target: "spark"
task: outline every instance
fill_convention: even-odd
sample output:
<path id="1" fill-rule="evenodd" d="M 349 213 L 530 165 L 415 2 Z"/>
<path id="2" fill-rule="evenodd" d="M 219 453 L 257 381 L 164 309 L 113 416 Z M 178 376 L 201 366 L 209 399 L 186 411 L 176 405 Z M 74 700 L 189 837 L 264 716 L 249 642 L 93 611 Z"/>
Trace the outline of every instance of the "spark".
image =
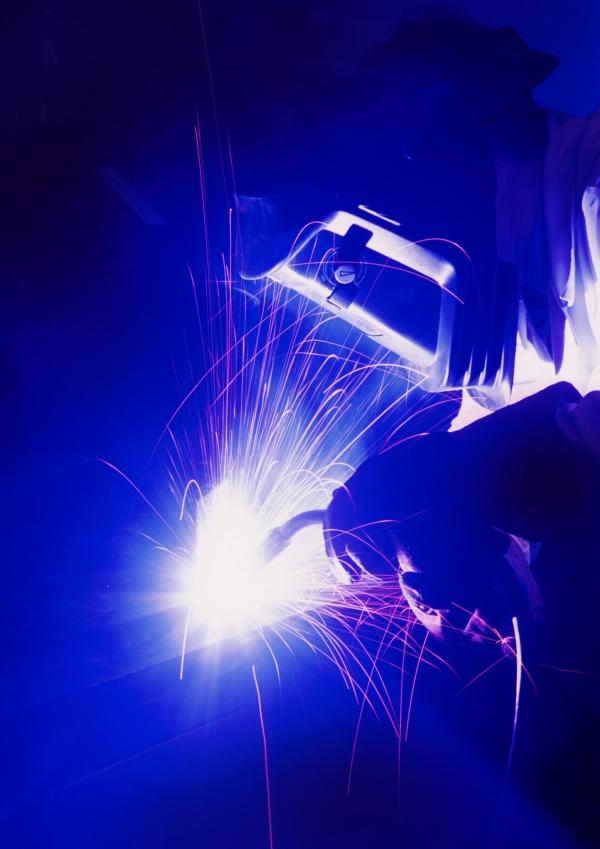
<path id="1" fill-rule="evenodd" d="M 273 842 L 272 819 L 270 786 L 268 760 L 267 738 L 266 734 L 259 686 L 255 666 L 251 665 L 257 694 L 258 708 L 263 744 L 264 761 L 266 785 L 268 822 L 269 832 L 269 848 L 273 849 Z"/>
<path id="2" fill-rule="evenodd" d="M 186 650 L 254 631 L 267 645 L 279 677 L 276 640 L 291 654 L 300 643 L 335 668 L 360 708 L 348 778 L 348 793 L 363 711 L 384 712 L 398 736 L 398 772 L 401 742 L 407 738 L 417 674 L 422 666 L 448 666 L 414 630 L 417 624 L 397 580 L 380 580 L 365 575 L 358 584 L 340 584 L 328 564 L 319 527 L 305 528 L 270 564 L 261 562 L 260 549 L 269 532 L 297 514 L 326 508 L 335 489 L 342 486 L 368 453 L 378 453 L 403 440 L 418 413 L 403 410 L 409 395 L 420 387 L 425 375 L 399 362 L 397 357 L 369 340 L 365 352 L 361 334 L 290 289 L 264 281 L 239 287 L 235 266 L 236 224 L 230 209 L 227 224 L 230 246 L 217 276 L 209 266 L 209 232 L 205 227 L 206 268 L 203 286 L 188 267 L 200 342 L 200 359 L 189 345 L 190 381 L 181 388 L 182 399 L 166 423 L 157 446 L 167 450 L 170 494 L 176 507 L 174 520 L 137 490 L 173 534 L 174 547 L 160 541 L 157 546 L 171 554 L 173 595 L 185 612 L 179 675 L 183 678 Z M 258 679 L 253 665 L 263 740 L 267 788 L 270 846 L 273 842 L 266 736 Z M 408 701 L 403 690 L 408 657 L 416 661 Z M 199 124 L 196 130 L 204 213 L 207 217 Z M 391 694 L 385 666 L 399 676 L 400 700 Z M 430 406 L 437 407 L 446 403 L 436 397 Z"/>
<path id="3" fill-rule="evenodd" d="M 405 735 L 404 739 L 406 743 L 408 739 L 408 735 L 410 719 L 415 689 L 417 680 L 418 670 L 422 660 L 429 632 L 427 631 L 424 637 L 420 653 L 419 654 L 415 671 L 413 678 L 407 714 Z"/>
<path id="4" fill-rule="evenodd" d="M 522 658 L 522 648 L 520 634 L 517 617 L 512 617 L 515 640 L 516 681 L 515 688 L 515 699 L 512 736 L 507 765 L 505 780 L 506 783 L 513 754 L 517 728 L 518 720 L 523 665 Z"/>
<path id="5" fill-rule="evenodd" d="M 517 616 L 512 618 L 512 623 L 515 641 L 514 655 L 516 668 L 515 695 L 511 740 L 500 796 L 493 825 L 489 836 L 488 847 L 492 844 L 498 822 L 503 804 L 508 784 L 508 779 L 514 751 L 518 721 L 523 667 L 523 661 L 522 646 Z"/>
<path id="6" fill-rule="evenodd" d="M 267 533 L 299 512 L 326 508 L 331 496 L 364 457 L 367 438 L 377 451 L 402 429 L 401 406 L 422 377 L 399 364 L 394 356 L 381 349 L 368 356 L 360 348 L 360 336 L 290 290 L 261 284 L 241 300 L 232 267 L 236 258 L 231 254 L 218 283 L 206 286 L 206 304 L 198 303 L 199 287 L 193 282 L 194 306 L 202 318 L 201 336 L 206 356 L 201 376 L 195 379 L 162 433 L 173 441 L 171 490 L 178 503 L 184 547 L 179 596 L 186 608 L 185 645 L 190 632 L 204 630 L 204 641 L 212 642 L 252 629 L 262 634 L 275 626 L 306 641 L 311 629 L 333 661 L 348 674 L 343 640 L 331 632 L 331 622 L 364 649 L 357 632 L 367 624 L 382 637 L 373 657 L 407 630 L 400 588 L 367 581 L 358 589 L 341 586 L 330 571 L 319 528 L 306 529 L 271 563 L 262 565 L 258 553 Z M 195 403 L 199 424 L 192 435 L 182 418 Z"/>

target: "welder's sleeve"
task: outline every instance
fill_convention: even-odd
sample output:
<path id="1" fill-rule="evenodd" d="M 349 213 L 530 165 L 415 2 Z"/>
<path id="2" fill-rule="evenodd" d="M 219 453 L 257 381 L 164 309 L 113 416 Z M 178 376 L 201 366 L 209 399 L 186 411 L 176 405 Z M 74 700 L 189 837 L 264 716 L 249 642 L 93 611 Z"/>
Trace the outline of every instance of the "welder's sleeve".
<path id="1" fill-rule="evenodd" d="M 579 158 L 577 179 L 582 196 L 581 206 L 584 217 L 588 248 L 596 282 L 600 281 L 600 109 L 588 119 L 586 129 L 582 139 Z"/>
<path id="2" fill-rule="evenodd" d="M 542 540 L 576 528 L 579 523 L 585 520 L 597 499 L 600 471 L 597 459 L 578 442 L 568 439 L 558 423 L 557 414 L 579 403 L 582 395 L 570 384 L 562 382 L 553 385 L 540 392 L 474 423 L 453 434 L 461 448 L 467 484 L 462 491 L 472 494 L 467 508 L 484 523 L 529 540 Z"/>
<path id="3" fill-rule="evenodd" d="M 578 404 L 570 404 L 557 410 L 557 421 L 562 432 L 570 441 L 580 446 L 593 456 L 595 460 L 600 460 L 600 391 L 596 390 L 586 394 Z"/>
<path id="4" fill-rule="evenodd" d="M 549 303 L 555 365 L 561 367 L 564 341 L 564 327 L 567 320 L 579 349 L 579 370 L 583 386 L 597 367 L 600 356 L 600 313 L 598 306 L 600 279 L 600 110 L 587 118 L 577 118 L 550 110 L 548 130 L 549 136 L 543 176 L 544 217 L 548 254 L 551 297 Z"/>
<path id="5" fill-rule="evenodd" d="M 505 545 L 507 533 L 531 541 L 543 541 L 577 532 L 577 528 L 590 521 L 590 514 L 600 506 L 600 462 L 579 440 L 567 437 L 556 416 L 562 409 L 568 413 L 581 401 L 581 394 L 569 383 L 558 383 L 452 433 L 434 433 L 401 441 L 397 446 L 364 462 L 334 495 L 324 521 L 326 550 L 332 561 L 351 578 L 357 579 L 363 571 L 382 577 L 402 569 L 401 556 L 406 556 L 418 570 L 429 573 L 437 586 L 460 572 L 467 583 L 474 583 Z"/>

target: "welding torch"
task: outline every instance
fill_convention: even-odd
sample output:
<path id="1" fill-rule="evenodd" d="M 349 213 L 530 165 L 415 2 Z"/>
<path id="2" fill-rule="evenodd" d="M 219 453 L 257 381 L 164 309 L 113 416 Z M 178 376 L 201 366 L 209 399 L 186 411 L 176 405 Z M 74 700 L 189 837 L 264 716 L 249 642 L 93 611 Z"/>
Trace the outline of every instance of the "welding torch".
<path id="1" fill-rule="evenodd" d="M 281 525 L 272 529 L 262 544 L 260 551 L 260 556 L 261 562 L 265 565 L 271 561 L 283 551 L 289 547 L 294 536 L 303 529 L 312 525 L 323 525 L 326 510 L 309 510 L 296 515 L 285 522 Z"/>

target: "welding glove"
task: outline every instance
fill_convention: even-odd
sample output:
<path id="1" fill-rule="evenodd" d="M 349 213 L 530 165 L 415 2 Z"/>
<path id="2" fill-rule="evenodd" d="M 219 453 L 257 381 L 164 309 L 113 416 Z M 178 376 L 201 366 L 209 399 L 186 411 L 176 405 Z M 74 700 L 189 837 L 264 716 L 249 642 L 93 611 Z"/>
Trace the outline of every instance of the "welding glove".
<path id="1" fill-rule="evenodd" d="M 333 570 L 340 580 L 356 581 L 365 576 L 397 581 L 408 605 L 419 622 L 438 638 L 462 636 L 470 641 L 497 640 L 508 652 L 512 637 L 512 620 L 517 610 L 520 621 L 531 619 L 528 600 L 506 556 L 512 539 L 498 530 L 476 521 L 469 521 L 464 509 L 458 512 L 460 498 L 453 504 L 440 502 L 431 491 L 428 498 L 418 476 L 412 476 L 406 452 L 401 450 L 387 452 L 364 463 L 343 487 L 335 491 L 324 520 L 325 544 Z"/>
<path id="2" fill-rule="evenodd" d="M 426 437 L 404 443 L 363 463 L 344 485 L 335 491 L 324 520 L 325 545 L 333 569 L 339 578 L 355 581 L 366 573 L 383 579 L 398 576 L 403 587 L 408 587 L 421 603 L 436 609 L 447 609 L 452 603 L 474 608 L 485 587 L 492 583 L 509 542 L 508 536 L 470 516 L 461 493 L 459 460 L 450 449 L 451 434 L 431 434 Z"/>
<path id="3" fill-rule="evenodd" d="M 453 433 L 434 433 L 408 439 L 394 448 L 366 461 L 333 496 L 324 520 L 325 545 L 336 574 L 354 581 L 367 574 L 382 578 L 398 575 L 403 592 L 415 612 L 414 602 L 431 611 L 453 610 L 484 611 L 487 622 L 495 621 L 514 610 L 515 577 L 507 567 L 507 553 L 512 535 L 545 544 L 571 538 L 592 522 L 600 499 L 600 467 L 597 460 L 600 444 L 600 393 L 591 393 L 582 400 L 577 390 L 568 383 L 559 383 Z"/>

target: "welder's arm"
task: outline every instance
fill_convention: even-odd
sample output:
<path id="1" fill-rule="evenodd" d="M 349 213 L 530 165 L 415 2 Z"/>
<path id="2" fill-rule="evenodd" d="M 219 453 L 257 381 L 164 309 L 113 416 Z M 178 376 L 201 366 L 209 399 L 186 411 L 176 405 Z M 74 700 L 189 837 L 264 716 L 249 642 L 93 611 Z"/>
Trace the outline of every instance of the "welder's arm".
<path id="1" fill-rule="evenodd" d="M 557 422 L 560 430 L 572 444 L 578 445 L 600 460 L 600 391 L 593 391 L 584 396 L 579 403 L 571 403 L 561 406 L 557 411 Z"/>
<path id="2" fill-rule="evenodd" d="M 453 434 L 465 460 L 464 474 L 470 478 L 469 488 L 479 503 L 472 504 L 487 524 L 532 541 L 542 541 L 573 530 L 595 500 L 599 482 L 597 459 L 593 456 L 594 428 L 594 412 L 598 404 L 591 395 L 582 400 L 580 393 L 569 383 L 560 382 L 493 414 Z"/>
<path id="3" fill-rule="evenodd" d="M 458 586 L 463 605 L 471 605 L 483 586 L 490 583 L 498 561 L 509 545 L 509 537 L 473 518 L 472 494 L 461 478 L 462 458 L 452 434 L 436 433 L 410 440 L 363 463 L 344 485 L 335 492 L 325 515 L 324 530 L 326 548 L 333 570 L 341 579 L 356 581 L 365 573 L 381 578 L 400 576 L 401 582 L 428 605 L 445 610 L 451 601 L 455 600 Z"/>
<path id="4" fill-rule="evenodd" d="M 591 444 L 600 445 L 600 397 L 586 396 L 580 407 L 581 396 L 570 384 L 560 383 L 454 433 L 431 434 L 412 440 L 365 462 L 334 495 L 324 522 L 326 548 L 333 563 L 356 581 L 363 571 L 382 576 L 402 570 L 402 556 L 408 559 L 408 569 L 436 571 L 438 583 L 451 568 L 476 577 L 480 564 L 490 562 L 502 549 L 502 537 L 496 529 L 534 541 L 546 539 L 563 528 L 573 527 L 594 497 L 599 475 Z"/>
<path id="5" fill-rule="evenodd" d="M 463 462 L 453 434 L 435 433 L 406 440 L 396 447 L 366 461 L 335 493 L 325 515 L 324 528 L 326 549 L 335 570 L 357 580 L 363 572 L 382 577 L 424 568 L 422 564 L 447 565 L 456 560 L 464 561 L 463 553 L 467 546 L 471 561 L 482 546 L 481 534 L 468 518 L 465 504 L 472 494 L 462 486 L 461 469 Z"/>

